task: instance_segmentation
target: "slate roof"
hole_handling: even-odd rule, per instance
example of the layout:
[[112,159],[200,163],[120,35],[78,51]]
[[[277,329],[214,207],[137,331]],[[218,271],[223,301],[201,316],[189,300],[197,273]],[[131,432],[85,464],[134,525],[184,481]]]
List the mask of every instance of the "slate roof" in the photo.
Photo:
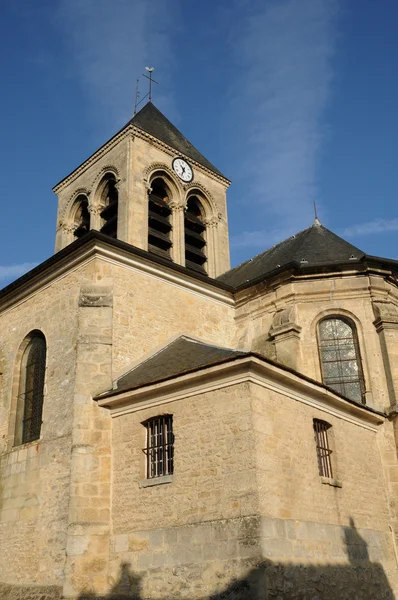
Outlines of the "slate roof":
[[115,389],[121,391],[138,387],[152,382],[166,379],[213,364],[219,363],[232,358],[248,355],[244,352],[230,349],[206,344],[185,336],[181,336],[154,355],[141,363],[117,380]]
[[217,280],[237,288],[248,282],[259,278],[293,263],[302,267],[318,266],[332,264],[347,263],[351,260],[360,260],[366,256],[363,251],[357,248],[335,234],[316,221],[312,226],[306,229],[250,259],[218,277]]
[[225,176],[196,149],[174,125],[156,108],[152,102],[148,102],[129,122],[130,123],[146,132],[175,149],[179,153],[183,154],[199,163],[215,173],[225,178]]

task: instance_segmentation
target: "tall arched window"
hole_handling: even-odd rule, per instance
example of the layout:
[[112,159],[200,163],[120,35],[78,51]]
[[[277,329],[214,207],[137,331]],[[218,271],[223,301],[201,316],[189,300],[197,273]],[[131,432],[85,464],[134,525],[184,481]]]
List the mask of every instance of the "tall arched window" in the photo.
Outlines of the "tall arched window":
[[364,402],[365,387],[358,341],[355,325],[347,319],[340,316],[335,316],[321,320],[318,327],[319,343],[319,348],[323,382],[327,385],[348,398],[360,402]]
[[24,350],[21,361],[18,395],[17,406],[15,441],[16,445],[33,441],[40,438],[40,432],[41,428],[46,360],[46,342],[42,332],[36,331],[30,334],[26,340],[27,344]]
[[105,177],[104,186],[101,195],[100,203],[104,207],[101,213],[102,225],[100,231],[105,234],[113,238],[117,238],[118,206],[118,197],[117,182],[115,176],[110,174]]
[[187,267],[193,269],[202,273],[206,273],[206,264],[207,260],[206,253],[206,241],[205,237],[206,231],[206,227],[203,221],[203,217],[201,204],[196,196],[192,196],[188,199],[184,222],[185,244],[185,263]]
[[171,246],[172,246],[171,233],[172,228],[171,221],[171,211],[167,202],[168,195],[165,183],[162,178],[156,178],[151,184],[151,191],[149,195],[148,214],[148,250],[163,257],[170,258]]
[[75,204],[75,210],[73,220],[73,225],[75,226],[74,233],[75,238],[79,238],[86,234],[90,229],[90,214],[88,210],[88,198],[82,194],[77,197]]

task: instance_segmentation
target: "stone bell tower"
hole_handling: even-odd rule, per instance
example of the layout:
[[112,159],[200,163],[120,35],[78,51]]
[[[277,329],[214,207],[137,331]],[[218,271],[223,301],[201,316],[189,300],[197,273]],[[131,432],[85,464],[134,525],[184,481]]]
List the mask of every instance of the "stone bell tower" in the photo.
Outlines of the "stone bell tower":
[[114,136],[81,165],[55,186],[54,190],[58,197],[58,209],[55,251],[59,251],[94,228],[108,236],[122,241],[200,273],[215,277],[228,270],[230,265],[226,200],[226,191],[230,183],[166,118],[150,101]]

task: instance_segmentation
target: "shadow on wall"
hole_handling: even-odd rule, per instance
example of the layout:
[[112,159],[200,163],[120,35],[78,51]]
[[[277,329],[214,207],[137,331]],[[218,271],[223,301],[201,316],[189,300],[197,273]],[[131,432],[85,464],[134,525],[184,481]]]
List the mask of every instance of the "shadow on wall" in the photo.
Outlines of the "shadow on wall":
[[[370,562],[367,544],[361,537],[355,527],[354,521],[350,519],[350,527],[345,527],[344,538],[349,564],[343,565],[313,565],[277,563],[266,559],[252,563],[246,577],[233,579],[227,588],[211,595],[203,596],[201,600],[377,600],[394,599],[394,595],[381,564]],[[121,567],[120,574],[117,582],[106,596],[99,597],[92,593],[82,594],[78,600],[144,600],[149,597],[142,592],[140,575],[132,572],[128,563],[123,563]],[[189,585],[182,580],[181,594],[167,594],[167,590],[155,600],[172,600],[176,598],[198,598],[197,594],[189,595]]]

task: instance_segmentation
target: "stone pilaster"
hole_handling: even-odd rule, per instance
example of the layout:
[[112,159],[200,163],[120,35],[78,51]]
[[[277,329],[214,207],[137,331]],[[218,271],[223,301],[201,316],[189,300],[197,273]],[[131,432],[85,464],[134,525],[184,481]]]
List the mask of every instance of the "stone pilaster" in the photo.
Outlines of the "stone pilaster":
[[274,344],[276,359],[278,362],[294,369],[299,369],[300,345],[300,339],[301,327],[295,323],[296,318],[294,306],[290,306],[275,313],[269,334]]
[[184,213],[185,205],[177,202],[171,202],[170,207],[172,211],[172,260],[178,264],[185,266],[185,245],[184,222]]
[[219,217],[213,217],[205,221],[206,228],[206,232],[208,268],[208,276],[215,278],[219,274],[218,269],[219,258],[218,255],[218,243],[217,230],[220,219]]
[[111,455],[110,446],[111,424],[108,412],[98,407],[92,399],[93,395],[111,387],[112,327],[112,291],[110,287],[86,285],[81,288],[79,303],[79,313],[73,423],[69,512],[67,538],[64,594],[64,598],[76,598],[83,592],[95,589],[97,593],[105,593],[107,588],[110,523],[110,505]]
[[390,302],[373,302],[373,309],[375,316],[374,324],[379,336],[380,343],[386,374],[388,390],[390,398],[390,406],[396,409],[398,408],[398,307]]

